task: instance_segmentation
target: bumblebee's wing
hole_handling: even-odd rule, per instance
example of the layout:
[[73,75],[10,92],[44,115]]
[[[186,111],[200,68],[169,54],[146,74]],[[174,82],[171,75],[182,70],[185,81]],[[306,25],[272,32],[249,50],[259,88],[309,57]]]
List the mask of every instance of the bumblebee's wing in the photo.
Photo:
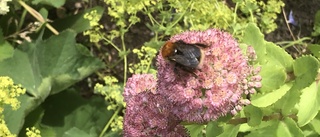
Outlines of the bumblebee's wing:
[[186,67],[195,68],[199,65],[199,61],[201,56],[201,52],[199,48],[195,46],[186,44],[186,45],[177,46],[176,52],[174,56],[170,57],[169,59],[181,65]]

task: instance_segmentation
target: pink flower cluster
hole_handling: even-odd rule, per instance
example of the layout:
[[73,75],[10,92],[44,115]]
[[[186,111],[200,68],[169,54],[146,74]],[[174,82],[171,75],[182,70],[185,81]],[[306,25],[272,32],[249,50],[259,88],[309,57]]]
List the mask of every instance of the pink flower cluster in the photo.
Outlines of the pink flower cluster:
[[[251,103],[248,99],[241,98],[245,94],[255,93],[255,88],[261,87],[261,76],[258,75],[260,68],[254,68],[251,63],[257,58],[252,47],[248,48],[245,56],[238,44],[229,34],[216,29],[210,29],[205,31],[192,31],[186,32],[173,36],[169,41],[174,42],[181,40],[187,43],[199,43],[209,46],[203,49],[204,55],[203,63],[193,72],[197,77],[188,72],[181,70],[175,70],[175,64],[163,58],[160,52],[157,58],[157,66],[158,68],[157,81],[155,79],[151,80],[146,76],[136,75],[129,79],[125,89],[124,95],[128,104],[125,116],[124,133],[130,137],[129,133],[134,133],[132,128],[136,128],[140,126],[139,130],[150,133],[150,129],[167,137],[172,132],[184,135],[183,128],[178,125],[180,121],[195,122],[200,123],[215,120],[229,113],[235,114],[242,109],[242,106]],[[158,132],[154,129],[162,130]],[[131,113],[137,113],[134,115]]]
[[157,136],[176,137],[180,137],[187,136],[186,131],[182,125],[179,125],[180,122],[170,111],[173,105],[163,96],[155,93],[156,89],[156,85],[157,81],[152,74],[144,74],[140,75],[134,75],[128,79],[124,93],[124,97],[127,104],[124,120],[124,137],[146,137]]

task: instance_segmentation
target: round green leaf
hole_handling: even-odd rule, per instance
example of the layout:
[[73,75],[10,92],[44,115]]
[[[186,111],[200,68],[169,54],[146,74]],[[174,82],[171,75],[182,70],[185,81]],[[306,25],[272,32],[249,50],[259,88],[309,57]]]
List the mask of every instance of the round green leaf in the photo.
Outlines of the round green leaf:
[[190,136],[191,137],[199,137],[197,136],[202,134],[202,131],[204,127],[204,125],[198,124],[193,124],[191,125],[186,125],[185,128],[187,128],[188,132],[189,130]]
[[318,73],[319,66],[319,62],[318,61],[315,57],[311,56],[304,56],[295,60],[294,64],[293,65],[294,70],[294,74],[296,77],[294,86],[295,90],[300,90],[304,88],[309,86],[315,79]]
[[206,129],[206,136],[210,137],[214,137],[217,136],[223,132],[223,129],[220,125],[219,127],[219,123],[214,121],[212,121],[208,123]]
[[281,66],[276,66],[272,64],[266,64],[262,66],[260,74],[262,78],[261,84],[262,82],[262,86],[260,89],[261,92],[266,93],[264,92],[269,92],[273,90],[277,89],[284,84],[284,83],[286,79],[286,74],[285,69]]
[[244,110],[245,114],[248,119],[248,125],[251,126],[256,126],[260,125],[261,122],[263,117],[263,114],[260,108],[256,107],[252,105],[249,105],[245,107]]
[[216,137],[236,137],[239,131],[239,129],[240,125],[225,125],[224,128],[224,132],[218,136]]
[[265,43],[264,36],[260,31],[260,30],[255,24],[251,23],[249,23],[245,30],[243,39],[242,43],[243,42],[253,47],[255,50],[258,57],[258,59],[257,59],[260,64],[264,64],[265,63],[265,59],[264,57],[266,54],[266,47]]
[[305,125],[311,121],[317,114],[320,107],[320,91],[318,86],[316,82],[315,81],[312,85],[304,89],[303,89],[301,97],[299,104],[299,110],[297,115],[298,117],[298,125],[301,127]]
[[292,72],[293,58],[283,49],[273,43],[267,41],[266,46],[267,53],[265,57],[266,57],[267,62],[272,64],[284,67],[286,70],[286,72]]

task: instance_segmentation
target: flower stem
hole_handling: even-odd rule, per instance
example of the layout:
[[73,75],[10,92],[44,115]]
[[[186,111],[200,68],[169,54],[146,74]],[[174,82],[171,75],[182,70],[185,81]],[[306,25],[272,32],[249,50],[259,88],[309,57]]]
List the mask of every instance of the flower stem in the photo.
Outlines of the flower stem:
[[122,108],[121,106],[119,107],[118,108],[108,122],[100,134],[99,137],[103,137],[103,136],[107,130],[114,119],[115,119],[119,112]]
[[[128,68],[127,63],[127,56],[128,55],[124,54],[123,58],[124,62],[124,74],[123,79],[124,77],[124,83],[126,83],[127,77],[127,66]],[[126,47],[124,41],[124,32],[121,36],[122,44],[122,49],[125,53],[126,52]]]

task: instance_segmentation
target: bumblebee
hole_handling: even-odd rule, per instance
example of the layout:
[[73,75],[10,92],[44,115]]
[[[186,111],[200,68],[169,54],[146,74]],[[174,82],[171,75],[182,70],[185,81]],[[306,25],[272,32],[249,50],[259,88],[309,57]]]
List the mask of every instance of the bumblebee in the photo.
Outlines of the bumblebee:
[[175,63],[175,66],[180,68],[184,70],[193,74],[194,74],[194,70],[199,69],[200,69],[202,63],[204,58],[203,48],[207,47],[208,46],[203,44],[197,43],[193,44],[185,43],[184,41],[180,40],[179,41],[173,42],[169,41],[164,44],[161,50],[162,57],[170,61]]

